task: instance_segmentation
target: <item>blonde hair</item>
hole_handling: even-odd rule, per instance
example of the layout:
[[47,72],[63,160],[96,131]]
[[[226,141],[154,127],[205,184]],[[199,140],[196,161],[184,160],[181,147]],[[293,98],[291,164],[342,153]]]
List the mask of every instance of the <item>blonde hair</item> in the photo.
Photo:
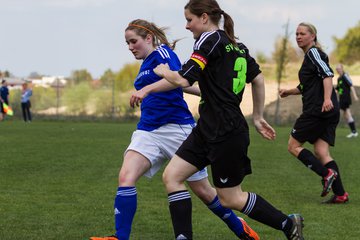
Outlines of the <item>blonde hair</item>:
[[145,39],[148,34],[152,35],[153,37],[153,46],[155,47],[164,44],[168,46],[172,49],[175,49],[176,43],[180,40],[176,40],[171,43],[168,40],[165,33],[166,28],[165,27],[161,28],[157,26],[153,23],[142,19],[138,19],[131,21],[125,31],[130,30],[134,31],[135,33]]
[[315,46],[321,50],[322,50],[322,47],[317,38],[317,31],[316,27],[312,24],[307,22],[302,22],[298,25],[301,26],[303,26],[307,28],[310,33],[315,35],[315,40],[314,38]]

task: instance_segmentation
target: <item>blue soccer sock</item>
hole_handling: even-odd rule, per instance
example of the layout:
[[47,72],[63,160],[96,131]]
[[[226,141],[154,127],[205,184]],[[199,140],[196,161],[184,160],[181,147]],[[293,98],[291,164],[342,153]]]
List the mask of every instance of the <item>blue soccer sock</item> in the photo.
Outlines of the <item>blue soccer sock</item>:
[[223,207],[220,203],[220,202],[217,195],[209,205],[208,203],[208,208],[216,215],[224,221],[228,226],[236,235],[236,236],[240,236],[240,234],[244,232],[243,226],[241,222],[238,218],[236,214],[230,209]]
[[118,189],[115,200],[114,207],[115,223],[116,235],[119,240],[128,240],[130,236],[131,228],[133,219],[136,212],[137,204],[137,192],[135,187],[118,187]]

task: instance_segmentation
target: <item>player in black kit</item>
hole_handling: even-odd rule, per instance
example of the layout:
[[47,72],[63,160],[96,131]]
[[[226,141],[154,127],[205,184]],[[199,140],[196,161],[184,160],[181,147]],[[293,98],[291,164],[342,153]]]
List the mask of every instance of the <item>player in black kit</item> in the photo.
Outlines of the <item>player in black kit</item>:
[[345,119],[348,124],[351,131],[351,133],[347,135],[347,138],[351,138],[359,136],[355,126],[355,121],[352,115],[350,108],[352,101],[351,92],[355,101],[358,101],[358,97],[355,89],[352,83],[352,81],[348,73],[344,71],[343,65],[342,64],[338,64],[336,68],[337,72],[338,72],[339,76],[337,80],[337,85],[336,89],[338,93],[339,97],[339,99],[340,109],[343,110]]
[[[332,83],[333,72],[329,65],[328,57],[322,50],[318,42],[316,29],[311,23],[300,23],[297,28],[296,35],[297,44],[305,53],[304,60],[299,71],[300,84],[296,88],[290,89],[280,89],[279,93],[282,98],[291,95],[301,94],[303,103],[303,112],[296,121],[291,133],[288,144],[288,148],[289,152],[300,160],[304,165],[312,170],[319,175],[322,179],[323,188],[321,194],[322,197],[326,196],[332,188],[335,195],[323,203],[344,203],[348,201],[348,194],[343,187],[338,166],[334,160],[330,155],[329,146],[334,146],[335,142],[335,133],[339,120],[339,105],[337,99],[335,90]],[[306,141],[314,145],[314,154],[302,146]]]
[[[230,16],[221,9],[215,0],[190,0],[185,6],[186,28],[192,32],[195,40],[193,52],[190,58],[182,67],[181,71],[172,71],[165,65],[158,65],[154,72],[174,84],[184,87],[192,85],[197,81],[201,91],[201,99],[199,107],[200,116],[197,125],[189,136],[180,147],[164,171],[163,178],[168,194],[171,216],[176,239],[192,239],[191,208],[191,199],[184,182],[188,176],[207,165],[211,165],[213,180],[221,203],[229,208],[237,210],[260,222],[279,230],[283,231],[288,239],[303,239],[302,233],[303,219],[299,214],[285,215],[257,194],[242,191],[240,186],[245,176],[251,173],[251,167],[247,152],[250,141],[248,126],[239,106],[246,83],[252,83],[253,101],[253,119],[256,130],[265,138],[271,140],[275,139],[275,130],[263,119],[264,95],[264,80],[258,65],[250,56],[247,49],[241,44],[237,45],[234,34],[233,22]],[[239,239],[259,239],[257,235],[248,233]],[[224,30],[219,30],[219,23],[222,16],[224,20]]]

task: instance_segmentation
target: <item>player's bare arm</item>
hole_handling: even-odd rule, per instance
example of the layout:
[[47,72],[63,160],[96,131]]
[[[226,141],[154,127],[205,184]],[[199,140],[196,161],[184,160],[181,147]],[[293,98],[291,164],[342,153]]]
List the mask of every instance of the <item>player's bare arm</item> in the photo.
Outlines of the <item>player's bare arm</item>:
[[327,112],[334,108],[334,106],[331,100],[331,96],[333,88],[332,82],[332,78],[330,77],[328,77],[323,79],[324,93],[324,102],[322,108],[322,112]]
[[357,101],[359,100],[358,96],[354,87],[355,86],[351,86],[351,90],[354,100]]
[[186,93],[197,96],[201,96],[201,92],[199,87],[198,85],[195,85],[191,86],[183,88],[183,91]]
[[166,64],[159,64],[154,70],[155,74],[156,74],[159,76],[164,78],[171,83],[177,86],[185,88],[190,86],[189,82],[184,78],[180,76],[178,72],[170,70],[168,65]]
[[257,131],[266,139],[270,140],[274,140],[276,136],[276,132],[275,131],[266,121],[263,117],[264,104],[265,100],[265,95],[264,78],[262,74],[260,72],[254,79],[251,83],[252,83],[252,87],[253,109],[253,119],[254,125]]
[[300,90],[297,88],[294,88],[290,89],[280,89],[279,92],[279,96],[282,98],[292,95],[297,95],[301,94]]
[[148,85],[137,91],[132,94],[130,98],[130,105],[133,109],[135,106],[139,106],[139,105],[146,96],[148,96],[148,94],[155,92],[163,92],[172,90],[178,87],[173,84],[169,83],[167,80],[163,79],[162,79],[158,81]]

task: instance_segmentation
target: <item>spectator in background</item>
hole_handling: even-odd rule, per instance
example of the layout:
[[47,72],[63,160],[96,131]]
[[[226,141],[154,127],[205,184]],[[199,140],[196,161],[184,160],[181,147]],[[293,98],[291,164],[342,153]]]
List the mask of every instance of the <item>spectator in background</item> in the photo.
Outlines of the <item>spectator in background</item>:
[[29,87],[28,83],[24,83],[22,86],[21,105],[22,110],[23,118],[25,122],[30,122],[32,121],[32,117],[30,109],[31,107],[30,97],[32,96],[32,89],[30,88]]
[[1,83],[2,85],[0,89],[0,121],[2,121],[6,115],[3,107],[3,103],[9,104],[9,90],[7,86],[8,85],[6,80],[4,78]]
[[357,137],[358,133],[355,126],[355,121],[352,115],[350,108],[350,106],[352,103],[351,92],[355,101],[358,101],[358,96],[357,96],[355,88],[353,86],[352,81],[348,73],[345,72],[342,64],[338,64],[336,68],[337,72],[338,72],[339,76],[337,80],[337,85],[336,89],[338,93],[339,97],[340,109],[344,112],[344,116],[346,121],[350,128],[351,132],[351,133],[347,135],[347,138]]

